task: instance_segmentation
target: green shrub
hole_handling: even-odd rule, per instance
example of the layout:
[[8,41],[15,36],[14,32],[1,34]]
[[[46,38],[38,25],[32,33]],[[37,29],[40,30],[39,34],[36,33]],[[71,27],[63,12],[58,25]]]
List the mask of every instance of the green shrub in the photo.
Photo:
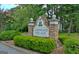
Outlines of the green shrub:
[[0,33],[0,40],[12,40],[14,36],[22,34],[20,32],[13,30],[7,30],[9,31],[4,31]]
[[74,38],[65,40],[64,45],[64,51],[65,53],[74,54],[79,54],[79,40],[77,39],[72,39]]
[[14,39],[15,45],[28,49],[30,49],[41,52],[45,53],[49,53],[53,51],[56,46],[56,45],[53,39],[47,38],[38,37],[26,36],[15,36]]

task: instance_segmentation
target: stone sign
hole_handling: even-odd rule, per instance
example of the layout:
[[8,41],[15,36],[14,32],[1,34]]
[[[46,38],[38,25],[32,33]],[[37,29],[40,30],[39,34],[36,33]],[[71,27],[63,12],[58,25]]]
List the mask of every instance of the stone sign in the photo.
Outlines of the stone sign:
[[36,24],[33,30],[33,36],[37,36],[44,37],[49,37],[49,29],[48,28],[44,23],[43,19],[40,17],[36,22]]

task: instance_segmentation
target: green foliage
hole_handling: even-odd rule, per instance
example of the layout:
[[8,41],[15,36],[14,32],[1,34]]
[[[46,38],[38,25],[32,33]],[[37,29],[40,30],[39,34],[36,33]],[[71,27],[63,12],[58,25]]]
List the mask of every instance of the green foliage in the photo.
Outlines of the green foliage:
[[22,34],[20,32],[13,30],[7,30],[9,31],[4,31],[0,33],[0,40],[12,40],[14,36]]
[[78,54],[79,52],[79,34],[77,33],[70,33],[72,34],[65,33],[61,33],[60,36],[60,40],[63,44],[64,48],[64,52],[66,53],[73,54]]
[[65,33],[60,33],[59,37],[60,41],[64,44],[65,40],[70,39],[79,39],[79,34],[77,33],[69,33],[71,34]]
[[77,39],[69,39],[65,41],[64,44],[64,49],[65,53],[72,54],[79,54],[79,40]]
[[15,36],[14,39],[15,45],[28,49],[30,49],[41,52],[45,53],[49,53],[53,51],[56,46],[55,42],[53,42],[55,41],[49,38],[36,37],[28,36]]
[[[20,5],[14,9],[14,11],[11,15],[15,20],[15,22],[13,24],[13,29],[17,30],[22,31],[27,31],[28,22],[29,22],[31,17],[32,18],[35,20],[40,16],[44,14],[44,10],[43,12],[42,7],[41,5],[30,5],[32,4],[28,5],[29,4],[25,5]],[[26,30],[24,30],[24,29],[25,29]]]
[[74,4],[47,4],[47,8],[43,8],[43,4],[39,5],[38,3],[38,5],[36,4],[32,5],[34,4],[27,4],[25,5],[20,5],[10,10],[8,10],[12,13],[8,15],[7,14],[6,12],[0,13],[0,25],[1,29],[0,30],[14,30],[23,31],[21,32],[27,31],[28,21],[29,23],[30,18],[33,18],[35,20],[40,16],[45,14],[49,9],[53,9],[54,6],[55,10],[55,13],[57,16],[58,19],[60,16],[60,22],[61,26],[60,24],[61,28],[60,26],[61,30],[59,31],[64,32],[69,32],[67,33],[74,32],[79,32],[79,5],[77,4],[72,5]]
[[69,35],[66,33],[61,33],[59,37],[59,41],[60,40],[63,45],[64,43],[64,41],[68,39],[69,39]]

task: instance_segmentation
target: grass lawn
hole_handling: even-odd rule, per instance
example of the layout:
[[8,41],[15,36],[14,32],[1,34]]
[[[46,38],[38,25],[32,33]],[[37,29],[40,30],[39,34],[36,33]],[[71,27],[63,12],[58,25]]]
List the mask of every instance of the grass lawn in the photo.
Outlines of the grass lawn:
[[60,32],[59,39],[63,45],[65,41],[66,40],[70,39],[73,40],[79,39],[79,33],[69,33],[71,34],[65,33],[61,33]]
[[79,39],[79,33],[69,33],[71,34],[65,33],[61,33],[60,32],[59,37],[66,37],[75,39]]

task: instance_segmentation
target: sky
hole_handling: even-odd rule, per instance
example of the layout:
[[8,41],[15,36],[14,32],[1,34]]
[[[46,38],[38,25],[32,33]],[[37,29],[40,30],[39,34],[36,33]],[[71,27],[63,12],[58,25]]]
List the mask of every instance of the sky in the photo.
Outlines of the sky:
[[2,4],[0,7],[2,9],[6,10],[10,10],[12,8],[16,7],[18,5],[8,4]]

